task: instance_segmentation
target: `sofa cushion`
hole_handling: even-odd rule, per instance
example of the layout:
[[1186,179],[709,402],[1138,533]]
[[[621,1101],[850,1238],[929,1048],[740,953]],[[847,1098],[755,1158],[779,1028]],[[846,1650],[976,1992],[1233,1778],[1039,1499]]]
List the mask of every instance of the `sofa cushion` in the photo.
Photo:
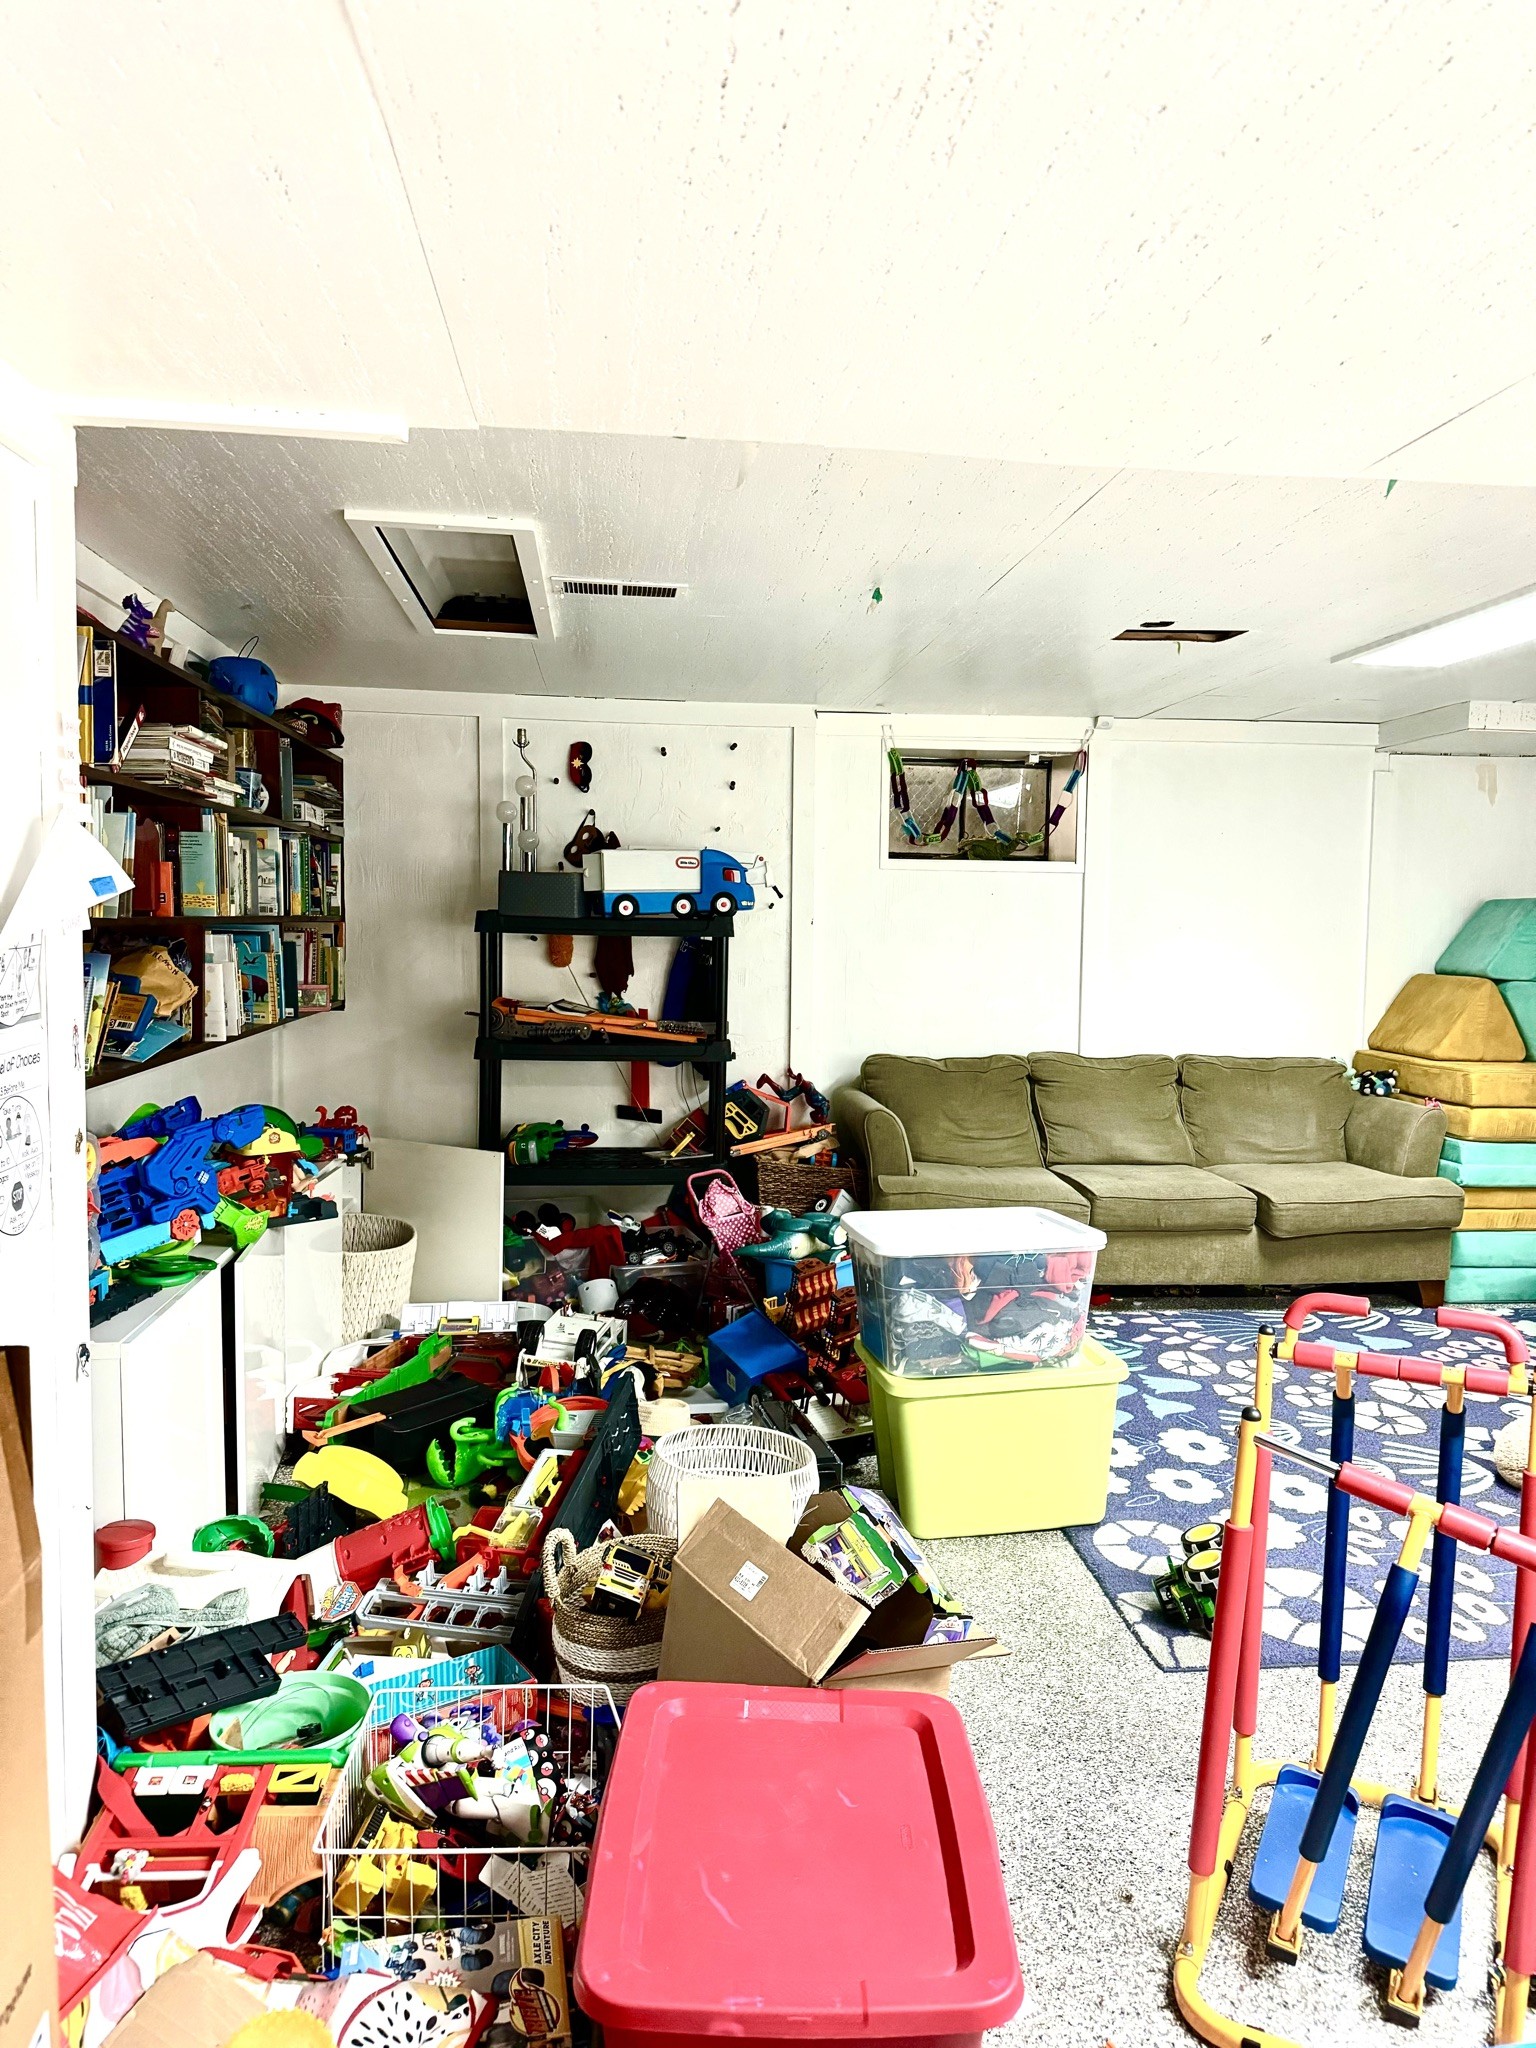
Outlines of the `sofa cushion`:
[[1344,1126],[1355,1098],[1339,1062],[1321,1059],[1276,1057],[1258,1058],[1185,1055],[1180,1062],[1182,1110],[1198,1164],[1223,1170],[1219,1162],[1234,1160],[1287,1163],[1345,1161]]
[[936,1060],[877,1054],[863,1061],[863,1088],[893,1111],[903,1124],[913,1159],[961,1165],[1040,1167],[1042,1161],[1030,1100],[1028,1060],[1011,1054]]
[[1512,1062],[1430,1061],[1402,1054],[1389,1054],[1364,1050],[1355,1053],[1353,1065],[1359,1073],[1396,1072],[1399,1090],[1416,1098],[1474,1107],[1536,1107],[1536,1061]]
[[1438,1060],[1465,1060],[1475,1062],[1520,1061],[1526,1057],[1525,1041],[1498,987],[1491,979],[1461,975],[1420,974],[1410,977],[1367,1038],[1370,1050]]
[[[1536,1107],[1468,1107],[1454,1102],[1438,1101],[1438,1108],[1445,1118],[1448,1135],[1459,1139],[1482,1142],[1527,1143],[1536,1141]],[[1429,1099],[1405,1092],[1398,1099],[1426,1106]]]
[[1095,1058],[1063,1053],[1032,1054],[1029,1062],[1037,1112],[1045,1135],[1046,1163],[1195,1165],[1195,1157],[1179,1114],[1175,1061],[1161,1054]]
[[1254,1226],[1256,1209],[1254,1194],[1217,1175],[1192,1166],[1062,1164],[1055,1171],[1090,1198],[1090,1223],[1104,1231],[1247,1231]]
[[1403,1178],[1345,1162],[1247,1162],[1221,1164],[1214,1171],[1256,1195],[1259,1230],[1273,1237],[1296,1238],[1359,1232],[1454,1229],[1461,1217],[1460,1189],[1440,1178]]
[[885,1173],[877,1176],[877,1207],[901,1206],[908,1207],[1028,1206],[1048,1209],[1083,1222],[1089,1221],[1089,1202],[1081,1192],[1045,1168],[981,1167],[917,1161],[911,1177]]

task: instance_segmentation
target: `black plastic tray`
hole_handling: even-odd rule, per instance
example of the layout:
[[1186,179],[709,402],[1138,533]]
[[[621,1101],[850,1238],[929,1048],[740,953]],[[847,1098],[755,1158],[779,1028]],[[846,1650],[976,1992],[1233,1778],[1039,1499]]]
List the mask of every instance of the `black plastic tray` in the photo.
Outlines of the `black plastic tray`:
[[195,1638],[168,1648],[100,1667],[97,1673],[100,1724],[117,1740],[133,1746],[141,1737],[197,1716],[269,1696],[279,1690],[279,1675],[268,1660],[271,1655],[303,1645],[307,1633],[294,1615],[282,1615]]

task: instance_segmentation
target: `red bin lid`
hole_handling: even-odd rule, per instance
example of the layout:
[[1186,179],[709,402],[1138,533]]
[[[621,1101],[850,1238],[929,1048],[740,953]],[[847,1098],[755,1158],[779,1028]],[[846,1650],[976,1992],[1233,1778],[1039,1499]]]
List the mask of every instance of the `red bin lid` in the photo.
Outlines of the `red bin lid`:
[[156,1527],[151,1521],[131,1518],[112,1521],[97,1528],[94,1535],[96,1566],[98,1570],[117,1570],[126,1568],[151,1554],[156,1536]]
[[1022,1983],[991,1818],[959,1712],[944,1698],[884,1691],[789,1689],[693,1683],[646,1685],[628,1706],[602,1810],[574,1979],[582,2009],[606,2027],[700,2036],[854,2038],[977,2033],[1009,2019],[1022,2002]]

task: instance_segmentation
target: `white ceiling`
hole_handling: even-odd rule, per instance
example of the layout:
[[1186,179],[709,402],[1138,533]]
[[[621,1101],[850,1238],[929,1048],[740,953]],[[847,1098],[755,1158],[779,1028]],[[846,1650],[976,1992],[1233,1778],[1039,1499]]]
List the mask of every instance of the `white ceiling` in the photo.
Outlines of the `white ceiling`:
[[[228,642],[254,632],[282,679],[308,687],[362,685],[650,698],[810,702],[826,707],[1377,721],[1468,697],[1536,697],[1536,653],[1526,649],[1441,672],[1335,666],[1331,656],[1530,584],[1536,490],[1340,480],[1081,468],[752,444],[493,429],[416,432],[403,447],[143,429],[81,431],[78,531],[86,544]],[[341,516],[344,506],[533,518],[549,578],[615,575],[686,583],[678,601],[554,598],[556,637],[549,643],[414,632]],[[1222,646],[1115,643],[1114,634],[1149,617],[1248,631]]]
[[[1531,585],[1536,437],[1536,45],[1529,0],[1162,0],[651,0],[647,6],[495,0],[0,0],[0,359],[99,418],[262,409],[397,416],[412,428],[407,447],[96,432],[82,435],[81,535],[218,632],[253,631],[294,681],[820,701],[824,704],[1373,719],[1464,697],[1536,695],[1519,654],[1440,676],[1330,668],[1330,654]],[[552,648],[414,636],[340,522],[344,503],[532,516],[553,576],[621,569],[688,582],[685,602],[601,613],[566,602]],[[1112,633],[1147,616],[1251,629],[1222,648],[1110,646]]]
[[1528,0],[1278,0],[816,0],[653,0],[646,6],[485,0],[3,0],[6,65],[0,91],[0,357],[37,382],[96,401],[375,410],[424,426],[545,428],[931,452],[1060,464],[1536,483],[1536,45]]

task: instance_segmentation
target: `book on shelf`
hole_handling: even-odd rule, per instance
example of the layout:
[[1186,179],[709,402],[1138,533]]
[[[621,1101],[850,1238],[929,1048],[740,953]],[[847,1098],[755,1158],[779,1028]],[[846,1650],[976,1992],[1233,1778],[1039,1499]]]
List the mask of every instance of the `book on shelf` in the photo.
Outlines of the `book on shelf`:
[[180,910],[182,915],[218,915],[221,911],[217,832],[210,828],[180,831],[178,835],[178,857],[180,888]]
[[99,766],[113,767],[118,759],[118,718],[116,644],[101,634],[92,634],[91,711],[92,735],[90,760]]
[[93,733],[93,701],[92,697],[94,636],[89,626],[77,625],[77,687],[79,756],[82,762],[94,762]]
[[91,1071],[97,1063],[106,1027],[111,981],[111,956],[106,951],[88,946],[84,954],[84,1046],[86,1071]]
[[281,934],[278,927],[262,925],[240,929],[232,933],[239,984],[242,1022],[244,1028],[265,1026],[281,1022]]

